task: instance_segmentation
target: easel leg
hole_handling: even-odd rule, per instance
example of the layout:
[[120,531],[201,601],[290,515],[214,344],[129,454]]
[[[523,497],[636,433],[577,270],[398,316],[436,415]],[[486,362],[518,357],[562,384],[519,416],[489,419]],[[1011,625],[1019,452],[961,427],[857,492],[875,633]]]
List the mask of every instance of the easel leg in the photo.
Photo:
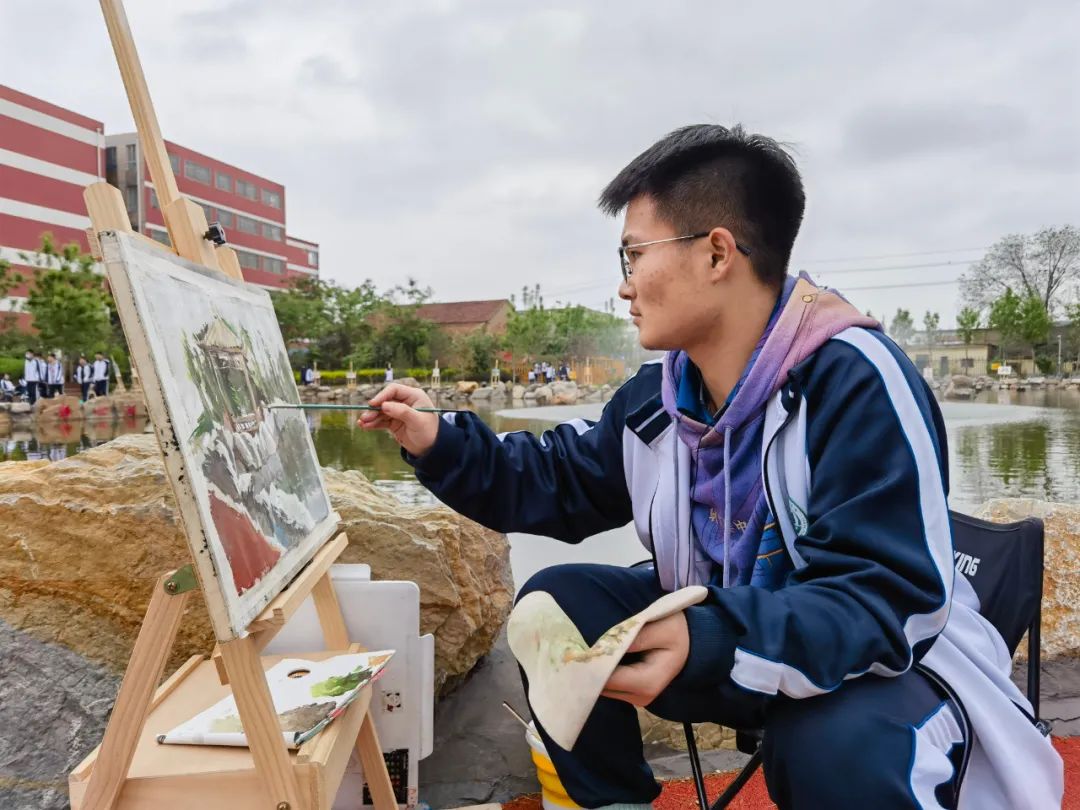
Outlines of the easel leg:
[[282,810],[308,810],[307,801],[301,802],[301,794],[274,708],[265,673],[252,638],[250,636],[221,644],[220,647],[250,751],[257,771],[261,776],[272,806]]
[[369,788],[374,806],[378,810],[397,810],[398,806],[369,708],[369,712],[364,719],[357,741],[356,748],[361,760],[364,776]]
[[[356,743],[356,747],[376,810],[395,810],[398,806],[371,714],[372,706],[365,717]],[[343,615],[328,571],[314,585],[312,594],[327,649],[345,649],[349,643]]]
[[82,807],[86,810],[107,810],[114,805],[123,787],[156,688],[162,677],[189,594],[169,595],[164,588],[172,574],[161,577],[156,584],[140,632],[138,636],[93,768]]

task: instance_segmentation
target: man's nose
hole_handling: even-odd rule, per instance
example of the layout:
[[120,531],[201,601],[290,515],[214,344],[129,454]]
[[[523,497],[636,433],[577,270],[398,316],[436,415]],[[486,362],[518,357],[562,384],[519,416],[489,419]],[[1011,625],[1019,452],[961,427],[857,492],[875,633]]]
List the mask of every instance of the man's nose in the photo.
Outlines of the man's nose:
[[618,291],[618,295],[621,299],[629,301],[633,299],[634,290],[629,281],[625,279],[619,284]]

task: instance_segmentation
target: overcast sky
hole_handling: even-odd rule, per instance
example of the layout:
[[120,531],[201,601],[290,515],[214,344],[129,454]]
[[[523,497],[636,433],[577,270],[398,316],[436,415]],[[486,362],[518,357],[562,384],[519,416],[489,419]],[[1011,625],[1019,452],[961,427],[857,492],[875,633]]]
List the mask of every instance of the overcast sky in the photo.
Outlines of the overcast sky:
[[[599,214],[594,201],[607,181],[629,160],[672,128],[695,122],[735,123],[793,144],[808,192],[807,214],[792,262],[879,316],[907,306],[918,321],[929,307],[951,326],[958,308],[957,285],[859,288],[955,280],[969,261],[1002,235],[1080,221],[1080,3],[953,0],[946,2],[790,2],[764,4],[623,0],[603,3],[293,0],[127,0],[127,10],[165,137],[285,184],[289,233],[321,243],[323,276],[351,286],[369,277],[383,288],[413,276],[444,300],[504,297],[540,282],[547,304],[570,301],[598,308],[616,292],[619,223]],[[5,0],[0,7],[5,44],[0,82],[101,120],[111,134],[134,128],[97,2],[82,0]]]

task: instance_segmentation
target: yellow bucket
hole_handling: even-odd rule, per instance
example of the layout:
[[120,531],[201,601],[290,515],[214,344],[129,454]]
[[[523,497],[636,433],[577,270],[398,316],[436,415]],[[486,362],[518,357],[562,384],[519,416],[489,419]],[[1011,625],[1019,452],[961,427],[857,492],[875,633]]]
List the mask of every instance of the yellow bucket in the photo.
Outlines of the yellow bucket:
[[531,757],[537,769],[537,775],[542,788],[542,805],[545,810],[564,810],[568,808],[579,808],[580,806],[570,799],[561,783],[551,760],[548,756],[543,742],[531,722],[526,729],[526,738],[531,750]]

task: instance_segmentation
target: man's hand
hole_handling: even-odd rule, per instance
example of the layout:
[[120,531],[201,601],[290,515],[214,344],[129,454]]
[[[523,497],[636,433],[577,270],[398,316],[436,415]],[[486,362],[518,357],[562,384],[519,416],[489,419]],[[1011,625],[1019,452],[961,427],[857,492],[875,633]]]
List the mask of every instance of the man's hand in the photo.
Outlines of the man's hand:
[[405,450],[414,456],[421,456],[431,449],[436,439],[439,418],[437,414],[417,412],[414,407],[433,407],[432,401],[421,389],[394,383],[387,386],[369,401],[370,405],[382,408],[377,412],[373,411],[365,412],[357,422],[365,430],[386,429]]
[[602,696],[618,699],[643,707],[651,704],[682,670],[687,660],[689,652],[689,632],[684,612],[680,612],[660,620],[646,624],[628,649],[627,653],[640,653],[642,658],[634,663],[620,665],[614,671],[605,686]]

